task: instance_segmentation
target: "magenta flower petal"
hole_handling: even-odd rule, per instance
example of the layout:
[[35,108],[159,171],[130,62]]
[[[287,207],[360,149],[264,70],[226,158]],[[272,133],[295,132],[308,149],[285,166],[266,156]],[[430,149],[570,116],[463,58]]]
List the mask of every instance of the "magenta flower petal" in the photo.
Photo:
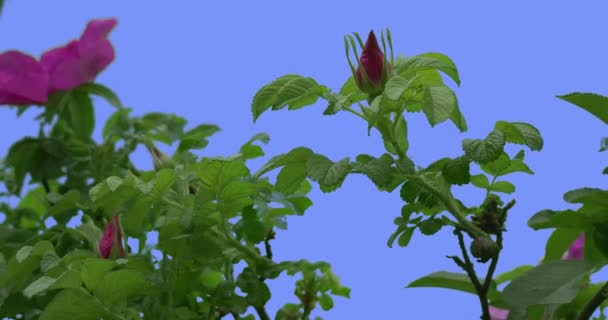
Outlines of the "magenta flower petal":
[[380,48],[375,34],[371,30],[365,44],[359,60],[360,64],[357,68],[354,76],[358,87],[364,92],[373,95],[382,92],[384,85],[388,79],[392,68],[389,62],[385,67],[385,56]]
[[112,254],[114,252],[114,256],[125,257],[126,255],[123,245],[122,238],[122,232],[121,230],[118,216],[114,216],[111,221],[107,225],[99,244],[99,252],[104,259],[114,258]]
[[493,320],[507,320],[509,314],[509,310],[498,308],[491,306],[489,306],[490,319]]
[[80,39],[72,41],[64,46],[49,50],[42,55],[41,60],[41,64],[50,75],[50,90],[69,90],[87,82],[93,81],[97,76],[101,72],[113,61],[115,56],[113,46],[106,38],[117,23],[117,19],[103,19],[101,20],[93,20],[88,23]]
[[381,82],[383,69],[384,59],[384,55],[382,51],[379,46],[378,42],[375,35],[372,30],[369,35],[362,52],[360,59],[361,66],[357,70],[357,77],[362,82],[362,77],[360,68],[362,65],[372,83],[377,85]]
[[49,83],[49,77],[41,65],[32,56],[16,51],[8,51],[0,54],[0,105],[4,105],[8,104],[15,105],[44,104],[47,102],[47,95]]
[[567,254],[564,258],[564,259],[569,260],[584,260],[584,251],[585,239],[585,235],[583,232],[573,243],[570,247]]

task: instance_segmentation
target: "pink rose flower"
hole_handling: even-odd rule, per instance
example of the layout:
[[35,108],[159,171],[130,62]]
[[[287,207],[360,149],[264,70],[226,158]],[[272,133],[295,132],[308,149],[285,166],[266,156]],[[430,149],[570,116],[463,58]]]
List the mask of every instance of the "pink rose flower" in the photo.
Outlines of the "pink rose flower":
[[36,59],[29,55],[16,51],[12,50],[0,54],[0,104],[24,105],[31,104],[44,104],[47,100],[49,76]]
[[117,23],[117,19],[104,19],[102,20],[93,20],[88,23],[80,39],[71,41],[67,45],[46,51],[42,56],[40,62],[42,66],[49,74],[50,78],[49,90],[69,90],[91,81],[113,61],[115,56],[113,47],[107,38],[110,33]]
[[107,37],[117,23],[116,18],[92,20],[88,23],[81,37],[68,43],[64,46],[49,50],[43,53],[39,62],[29,55],[16,51],[8,51],[0,54],[0,105],[29,105],[33,104],[44,105],[47,101],[50,94],[58,90],[71,90],[83,84],[94,80],[100,72],[104,70],[114,59],[114,50]]

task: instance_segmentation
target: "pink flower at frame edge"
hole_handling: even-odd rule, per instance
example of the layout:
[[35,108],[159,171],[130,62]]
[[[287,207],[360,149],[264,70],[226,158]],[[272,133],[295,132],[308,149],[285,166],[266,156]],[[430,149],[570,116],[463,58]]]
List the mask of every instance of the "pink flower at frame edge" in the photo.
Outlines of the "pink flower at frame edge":
[[49,50],[42,54],[40,62],[41,66],[49,73],[49,92],[57,90],[69,90],[91,81],[113,61],[115,57],[113,46],[107,38],[109,34],[117,24],[115,17],[110,19],[99,19],[91,20],[87,25],[80,39],[74,40],[63,46]]
[[490,319],[493,320],[508,320],[509,310],[498,308],[491,306],[489,306]]
[[564,259],[569,260],[584,260],[584,255],[585,237],[585,233],[582,233],[573,243],[570,247]]
[[110,221],[107,225],[99,244],[99,251],[101,255],[104,259],[109,259],[117,257],[126,257],[126,253],[123,246],[122,237],[122,231],[120,226],[119,217],[120,216],[116,215]]
[[43,104],[47,103],[48,91],[49,76],[36,59],[31,56],[15,50],[11,50],[0,54],[0,105],[4,105],[8,104],[13,105]]

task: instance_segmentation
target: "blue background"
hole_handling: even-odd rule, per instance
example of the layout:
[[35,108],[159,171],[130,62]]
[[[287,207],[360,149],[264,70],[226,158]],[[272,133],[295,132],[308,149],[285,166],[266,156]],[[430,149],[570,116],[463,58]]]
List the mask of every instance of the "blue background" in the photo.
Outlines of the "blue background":
[[[286,73],[306,74],[337,90],[351,73],[344,56],[343,36],[355,31],[361,34],[390,27],[396,52],[407,56],[432,51],[447,54],[458,64],[463,85],[455,90],[470,127],[463,135],[449,122],[431,129],[422,113],[408,116],[410,128],[410,156],[421,166],[441,157],[461,155],[460,140],[486,136],[497,120],[530,122],[539,128],[546,141],[542,152],[527,153],[527,161],[537,175],[516,174],[508,179],[517,185],[517,205],[512,209],[498,273],[522,264],[534,264],[541,258],[548,232],[533,232],[525,223],[532,214],[544,208],[567,208],[561,197],[565,191],[584,186],[607,187],[605,177],[600,174],[606,163],[605,154],[598,153],[600,137],[608,135],[605,125],[585,112],[554,97],[577,90],[607,94],[607,1],[510,1],[506,2],[416,1],[172,1],[61,1],[9,0],[0,21],[0,50],[17,49],[39,56],[46,49],[63,44],[79,36],[89,18],[117,16],[119,24],[111,36],[117,52],[117,59],[97,80],[113,89],[138,115],[153,111],[172,112],[188,118],[190,127],[202,123],[217,123],[223,129],[203,152],[207,155],[229,155],[238,152],[238,147],[258,131],[272,135],[265,159],[252,162],[255,169],[271,156],[304,145],[335,160],[363,153],[379,155],[384,151],[378,134],[367,137],[366,125],[348,112],[329,117],[320,115],[326,106],[322,103],[294,112],[269,112],[253,124],[250,108],[252,97],[261,86]],[[476,297],[441,289],[403,289],[406,284],[430,272],[441,270],[459,271],[445,255],[458,253],[454,237],[447,229],[430,238],[416,233],[409,247],[388,249],[385,245],[401,206],[399,195],[378,192],[367,178],[351,175],[340,190],[328,195],[315,188],[311,196],[314,203],[305,216],[289,219],[289,231],[279,233],[273,245],[277,260],[295,259],[328,260],[345,285],[352,287],[352,299],[337,298],[333,311],[316,313],[328,319],[477,319],[480,313]],[[6,150],[17,138],[38,133],[30,112],[16,122],[15,110],[1,109],[0,114],[0,150]],[[292,294],[294,280],[285,276],[271,283],[273,297],[268,308],[274,313],[281,304],[297,300]],[[469,206],[481,202],[483,193],[468,186],[455,191]],[[106,120],[113,108],[99,100],[96,108],[99,124]],[[151,168],[153,163],[143,149],[133,157],[138,167]],[[161,146],[168,153],[172,147]],[[95,134],[100,138],[100,125]]]

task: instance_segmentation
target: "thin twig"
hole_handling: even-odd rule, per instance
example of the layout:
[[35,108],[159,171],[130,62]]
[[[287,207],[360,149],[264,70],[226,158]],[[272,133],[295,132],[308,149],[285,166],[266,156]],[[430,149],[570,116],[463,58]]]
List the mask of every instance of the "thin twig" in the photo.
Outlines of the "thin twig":
[[579,315],[578,320],[587,320],[591,317],[594,312],[602,303],[602,302],[608,298],[608,281],[602,287],[585,306],[583,310]]

